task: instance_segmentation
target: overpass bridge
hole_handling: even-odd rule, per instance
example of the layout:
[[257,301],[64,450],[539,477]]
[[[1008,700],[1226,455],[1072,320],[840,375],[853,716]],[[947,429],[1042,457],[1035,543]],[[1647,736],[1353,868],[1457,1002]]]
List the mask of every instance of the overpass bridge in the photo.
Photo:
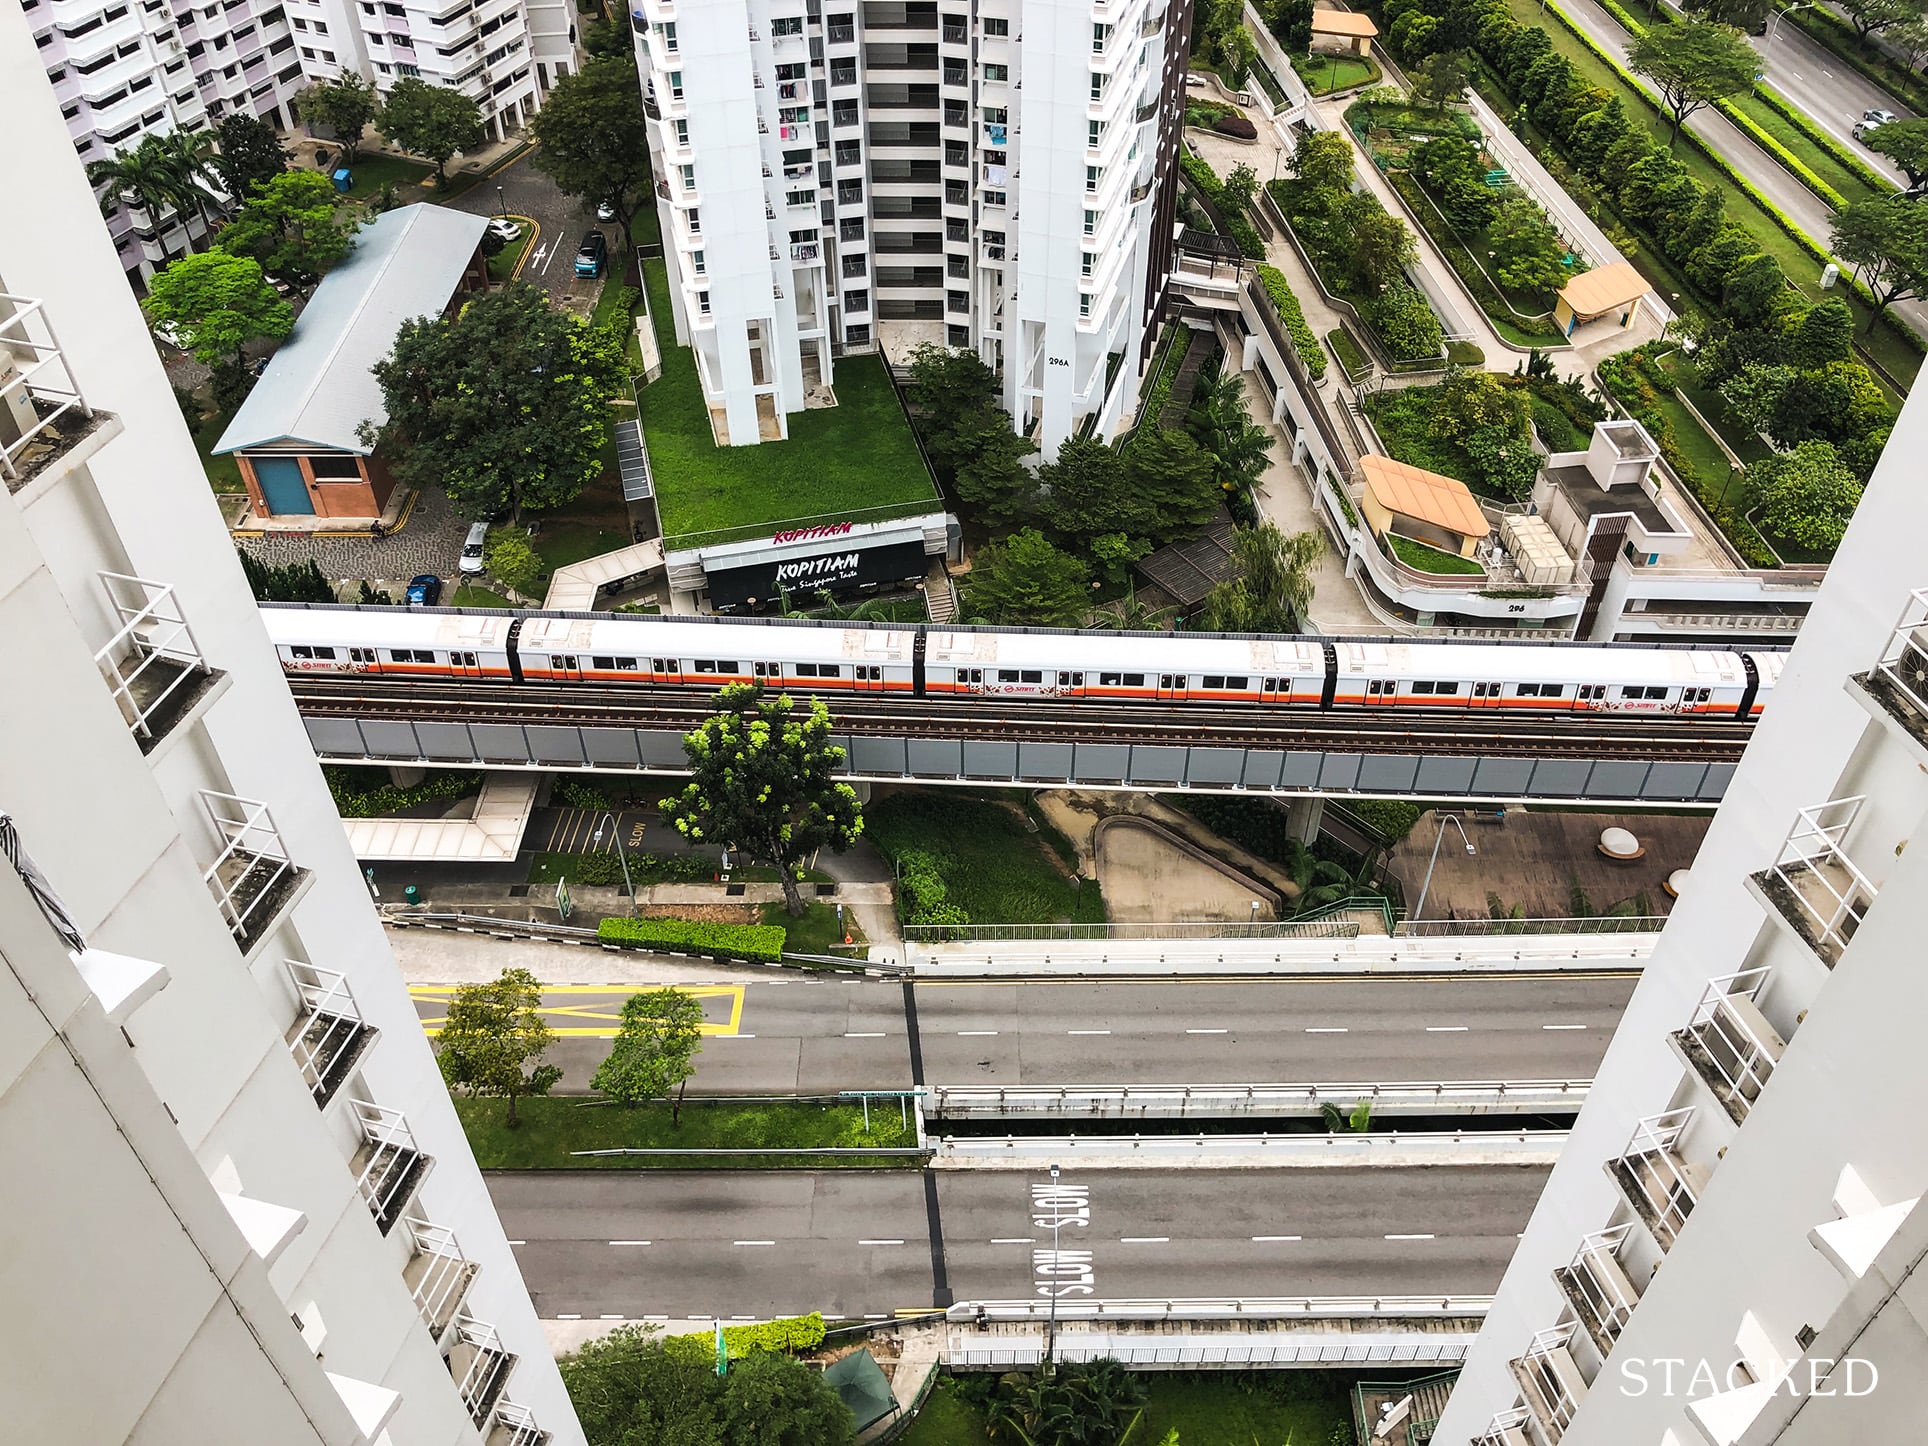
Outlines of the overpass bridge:
[[[1523,717],[1471,712],[1401,713],[1269,712],[1207,704],[980,699],[966,713],[939,698],[852,694],[836,698],[837,740],[848,752],[846,776],[859,781],[1160,791],[1231,790],[1309,797],[1351,794],[1475,802],[1609,803],[1712,807],[1718,803],[1752,731],[1749,723],[1670,715],[1576,713]],[[673,776],[687,771],[680,738],[709,715],[710,699],[686,690],[425,680],[361,674],[301,674],[288,680],[316,753],[323,761],[496,770],[591,771]]]

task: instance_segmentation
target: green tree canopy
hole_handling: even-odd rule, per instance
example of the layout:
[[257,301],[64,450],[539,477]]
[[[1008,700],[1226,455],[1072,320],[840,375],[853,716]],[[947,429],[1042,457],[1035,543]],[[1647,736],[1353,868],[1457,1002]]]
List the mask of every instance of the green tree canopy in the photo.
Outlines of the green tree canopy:
[[[1222,180],[1218,202],[1221,212],[1227,215],[1242,215],[1251,205],[1259,188],[1259,178],[1251,166],[1242,163],[1232,168]],[[1241,27],[1239,34],[1245,34]]]
[[1081,538],[1114,531],[1129,531],[1137,513],[1126,493],[1124,460],[1118,452],[1099,439],[1074,437],[1062,443],[1057,459],[1038,468],[1038,480],[1043,490],[1047,518],[1054,529],[1067,536]]
[[1486,489],[1510,500],[1526,497],[1538,473],[1538,458],[1531,444],[1529,397],[1523,388],[1506,386],[1495,373],[1458,367],[1439,386],[1439,398],[1429,426],[1433,435],[1457,443],[1471,458]]
[[1369,297],[1402,280],[1405,269],[1417,260],[1417,242],[1404,222],[1387,211],[1374,195],[1362,191],[1345,196],[1333,210],[1333,227],[1345,240],[1344,264],[1362,291]]
[[447,1016],[437,1038],[437,1059],[447,1086],[473,1096],[502,1098],[508,1101],[507,1125],[517,1126],[516,1104],[518,1097],[546,1095],[563,1074],[559,1067],[538,1063],[553,1041],[553,1032],[539,1014],[541,987],[528,969],[505,969],[496,981],[459,986],[447,1007]]
[[855,789],[835,777],[846,752],[830,742],[831,716],[819,698],[804,703],[791,693],[766,694],[759,684],[735,684],[718,693],[716,713],[683,739],[693,778],[681,793],[660,803],[665,819],[691,842],[735,845],[779,867],[788,913],[799,918],[805,910],[797,887],[802,860],[825,846],[841,854],[862,834],[863,820]]
[[359,156],[359,147],[367,128],[381,113],[381,99],[374,87],[354,71],[343,70],[336,80],[312,84],[297,97],[302,117],[311,125],[318,124],[328,129],[342,148],[342,162],[351,163]]
[[1737,29],[1709,21],[1688,20],[1673,24],[1655,25],[1635,39],[1627,54],[1630,67],[1653,83],[1673,118],[1670,147],[1688,117],[1714,101],[1750,90],[1761,67],[1758,54]]
[[371,369],[383,391],[387,420],[379,429],[364,423],[363,440],[382,443],[396,476],[413,485],[440,484],[458,513],[472,520],[519,519],[523,508],[553,508],[569,502],[603,469],[599,454],[608,432],[608,402],[625,377],[621,341],[610,330],[552,308],[544,293],[521,281],[472,298],[454,318],[415,318],[401,325],[392,354]]
[[988,544],[978,552],[966,585],[968,606],[972,612],[1000,624],[1072,627],[1079,623],[1090,605],[1090,577],[1083,561],[1054,547],[1036,528],[1026,528],[999,543]]
[[1854,319],[1850,307],[1838,297],[1830,297],[1815,304],[1802,313],[1789,338],[1790,356],[1796,365],[1809,368],[1852,359]]
[[1480,231],[1494,218],[1501,201],[1496,191],[1486,183],[1477,147],[1454,130],[1430,138],[1413,155],[1413,171],[1422,184],[1432,193],[1451,226],[1463,233]]
[[1863,488],[1851,469],[1841,461],[1834,447],[1825,441],[1802,442],[1791,453],[1755,463],[1746,470],[1744,482],[1750,497],[1760,506],[1762,519],[1770,533],[1816,550],[1829,550],[1839,545]]
[[723,1386],[723,1416],[727,1446],[848,1446],[854,1439],[854,1417],[819,1369],[773,1351],[756,1351],[732,1361]]
[[1928,284],[1928,207],[1896,195],[1854,202],[1835,213],[1832,225],[1832,250],[1842,260],[1848,262],[1875,298],[1877,316],[1896,301],[1921,295]]
[[252,339],[280,339],[291,332],[295,316],[289,304],[278,296],[255,260],[214,249],[177,260],[153,277],[143,308],[152,323],[173,327],[195,358],[216,371],[239,372],[243,346]]
[[1137,513],[1128,532],[1154,546],[1196,535],[1203,530],[1222,500],[1216,469],[1220,458],[1203,448],[1185,431],[1157,426],[1151,418],[1124,450],[1127,492]]
[[[110,159],[90,163],[85,169],[89,182],[103,189],[101,203],[102,215],[110,215],[123,204],[145,211],[158,232],[164,234],[168,226],[167,212],[175,212],[184,227],[190,215],[205,219],[210,206],[219,203],[206,182],[214,157],[207,138],[148,135],[144,135],[134,148],[116,151]],[[195,245],[189,237],[189,250]]]
[[1885,123],[1867,135],[1864,142],[1868,148],[1888,157],[1906,176],[1910,187],[1919,187],[1928,177],[1928,119],[1908,119]]
[[446,164],[455,154],[476,148],[487,135],[479,105],[461,92],[425,82],[418,77],[410,76],[397,80],[383,106],[380,121],[383,134],[395,144],[434,163],[438,185],[447,186]]
[[1242,377],[1223,367],[1198,389],[1186,425],[1204,458],[1213,482],[1223,493],[1254,489],[1268,465],[1272,440],[1271,433],[1251,420],[1244,406]]
[[325,272],[350,254],[360,222],[336,206],[338,198],[331,181],[317,171],[284,171],[257,185],[238,213],[218,235],[222,249],[257,260],[267,274],[303,292],[311,289]]
[[1567,248],[1536,202],[1522,195],[1513,197],[1502,204],[1487,233],[1495,274],[1501,283],[1519,292],[1550,294],[1565,284],[1569,273],[1565,259]]
[[1912,0],[1838,0],[1838,7],[1862,38],[1881,31],[1918,19],[1921,13],[1919,5]]
[[1353,154],[1350,144],[1341,132],[1309,129],[1296,141],[1290,162],[1291,169],[1310,196],[1323,198],[1321,203],[1308,208],[1315,210],[1329,209],[1351,191],[1354,172]]
[[1470,79],[1470,72],[1466,57],[1461,51],[1443,50],[1431,55],[1414,70],[1412,77],[1414,93],[1436,110],[1443,111],[1447,105],[1460,99]]
[[633,246],[631,219],[651,179],[647,121],[641,105],[641,89],[632,55],[590,60],[575,73],[557,80],[530,126],[539,144],[529,162],[550,176],[564,193],[591,202],[610,202],[615,208],[626,246]]
[[679,1124],[682,1095],[695,1068],[694,1059],[701,1050],[703,1008],[699,1000],[684,991],[666,987],[628,996],[623,1002],[617,1035],[608,1054],[593,1075],[590,1087],[628,1107],[664,1097],[672,1101],[672,1124]]
[[1325,551],[1319,532],[1311,530],[1285,535],[1269,521],[1253,528],[1236,528],[1233,534],[1234,578],[1215,586],[1205,600],[1201,621],[1204,630],[1226,632],[1293,633],[1304,632],[1314,592],[1311,570]]
[[256,184],[268,182],[288,169],[290,155],[270,123],[243,112],[236,112],[223,119],[215,130],[220,152],[213,162],[224,187],[237,202],[246,201]]
[[1000,408],[997,377],[974,351],[924,344],[912,351],[907,400],[917,420],[917,429],[937,474],[984,522],[1005,527],[1031,511],[1037,480],[1022,461],[1038,450],[1032,441],[1016,434],[1006,413]]

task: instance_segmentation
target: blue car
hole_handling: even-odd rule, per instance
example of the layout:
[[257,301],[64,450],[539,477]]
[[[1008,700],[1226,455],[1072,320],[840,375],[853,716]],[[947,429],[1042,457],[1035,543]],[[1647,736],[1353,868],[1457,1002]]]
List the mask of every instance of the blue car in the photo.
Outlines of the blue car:
[[414,577],[409,583],[406,590],[406,599],[410,606],[433,606],[438,604],[442,589],[442,580],[436,575],[425,574]]
[[607,242],[601,231],[591,231],[585,235],[575,256],[574,271],[576,276],[584,278],[596,278],[602,275],[607,256]]

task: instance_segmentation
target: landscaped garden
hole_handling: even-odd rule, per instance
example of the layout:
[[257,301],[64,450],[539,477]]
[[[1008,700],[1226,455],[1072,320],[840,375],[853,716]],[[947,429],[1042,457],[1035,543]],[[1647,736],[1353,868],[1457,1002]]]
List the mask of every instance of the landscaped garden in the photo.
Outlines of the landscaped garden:
[[1325,53],[1291,57],[1294,69],[1312,93],[1321,96],[1375,83],[1382,77],[1380,67],[1369,57]]
[[457,1097],[453,1100],[479,1167],[486,1169],[648,1168],[822,1168],[851,1162],[870,1168],[917,1164],[911,1157],[851,1161],[849,1157],[797,1156],[584,1156],[576,1151],[628,1148],[700,1151],[717,1149],[898,1148],[916,1145],[914,1124],[906,1130],[894,1107],[870,1109],[868,1131],[860,1105],[794,1101],[691,1103],[682,1107],[680,1124],[661,1103],[628,1108],[618,1104],[572,1096],[525,1098],[517,1102],[518,1125],[506,1123],[506,1105],[497,1099]]
[[1399,461],[1465,482],[1475,493],[1507,502],[1518,501],[1529,495],[1538,472],[1539,460],[1530,443],[1531,396],[1522,378],[1471,370],[1454,372],[1441,382],[1430,386],[1381,389],[1366,397],[1366,411],[1388,455]]
[[1485,568],[1477,562],[1406,537],[1388,533],[1385,540],[1396,558],[1415,570],[1438,575],[1461,576],[1485,576]]
[[917,922],[916,904],[946,904],[963,913],[963,919],[933,918],[929,922],[986,922],[1007,923],[1102,922],[1106,916],[1098,884],[1093,881],[1076,882],[1075,868],[1049,847],[1043,827],[1020,807],[994,798],[951,789],[902,789],[877,797],[866,810],[865,834],[903,873],[932,873],[942,885],[942,897],[933,901],[916,886],[907,891],[919,897],[901,901],[911,922]]

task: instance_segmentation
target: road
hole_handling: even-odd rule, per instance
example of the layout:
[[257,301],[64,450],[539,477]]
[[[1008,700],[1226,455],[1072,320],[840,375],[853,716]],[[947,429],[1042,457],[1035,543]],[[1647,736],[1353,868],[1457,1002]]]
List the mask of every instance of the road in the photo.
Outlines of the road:
[[[1550,973],[1520,976],[1368,976],[1279,979],[1142,979],[1126,981],[922,981],[913,986],[924,1083],[1021,1085],[1331,1083],[1591,1078],[1635,982],[1632,974]],[[903,982],[821,976],[771,978],[717,969],[714,985],[688,985],[705,1001],[705,1041],[690,1088],[697,1093],[784,1094],[909,1087],[913,1080]],[[583,985],[548,987],[543,1012],[559,1036],[548,1057],[564,1068],[563,1090],[582,1090],[613,1039],[623,997],[649,985]],[[451,985],[410,985],[428,1028],[441,1016]]]
[[[945,1288],[956,1301],[1033,1298],[1035,1251],[1053,1249],[1052,1229],[1035,1224],[1030,1191],[1047,1183],[1042,1172],[936,1172],[933,1210],[920,1172],[610,1172],[493,1174],[488,1183],[541,1317],[762,1317],[808,1313],[857,1317],[931,1306]],[[1242,1171],[1068,1171],[1061,1184],[1088,1186],[1089,1224],[1061,1226],[1056,1249],[1089,1251],[1094,1298],[1490,1293],[1497,1285],[1547,1176],[1542,1167],[1438,1167],[1378,1171],[1328,1168],[1271,1172],[1260,1181]]]
[[1770,38],[1755,37],[1752,42],[1763,56],[1767,83],[1869,166],[1903,187],[1907,179],[1889,159],[1853,140],[1852,127],[1867,109],[1888,109],[1905,119],[1913,113],[1877,85],[1862,76],[1792,22],[1782,19],[1773,26]]

